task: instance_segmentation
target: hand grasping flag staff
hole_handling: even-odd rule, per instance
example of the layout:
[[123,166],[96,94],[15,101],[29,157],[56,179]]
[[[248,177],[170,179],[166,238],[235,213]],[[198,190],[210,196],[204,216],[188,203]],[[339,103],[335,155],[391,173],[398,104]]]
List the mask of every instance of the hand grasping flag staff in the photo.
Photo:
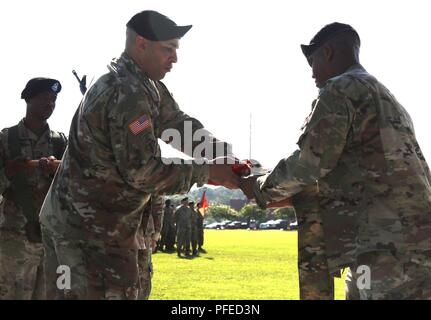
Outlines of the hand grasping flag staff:
[[[270,173],[271,170],[263,168],[261,164],[257,161],[253,159],[249,159],[251,160],[246,160],[244,161],[247,167],[248,167],[248,171],[245,169],[243,164],[241,164],[237,167],[233,167],[234,172],[239,173],[240,177],[255,176],[259,176],[264,175]],[[292,207],[293,205],[291,198],[287,198],[280,201],[268,203],[267,208],[275,208]]]
[[[231,166],[233,172],[241,177],[246,177],[259,176],[264,175],[270,173],[270,170],[263,168],[259,162],[253,159],[239,161]],[[287,198],[277,202],[268,203],[266,208],[275,208],[292,207],[293,205],[291,198]],[[210,180],[208,184],[217,185]],[[206,195],[204,191],[203,197]]]

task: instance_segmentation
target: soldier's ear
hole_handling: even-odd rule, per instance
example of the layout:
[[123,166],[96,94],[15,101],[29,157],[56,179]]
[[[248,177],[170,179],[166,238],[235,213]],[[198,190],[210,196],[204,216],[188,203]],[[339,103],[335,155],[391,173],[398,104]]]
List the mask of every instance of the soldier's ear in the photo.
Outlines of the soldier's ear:
[[135,42],[137,48],[139,48],[141,50],[146,50],[149,44],[149,41],[143,37],[137,34]]
[[331,61],[333,57],[334,53],[334,49],[333,46],[329,43],[328,43],[323,46],[322,51],[323,54],[326,62]]

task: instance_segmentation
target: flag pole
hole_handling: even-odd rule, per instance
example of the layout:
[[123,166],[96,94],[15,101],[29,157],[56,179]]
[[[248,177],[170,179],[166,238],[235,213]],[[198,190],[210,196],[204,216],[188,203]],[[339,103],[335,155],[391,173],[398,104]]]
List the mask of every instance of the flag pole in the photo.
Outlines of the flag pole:
[[252,146],[252,114],[250,111],[249,127],[249,159],[253,159],[251,158]]

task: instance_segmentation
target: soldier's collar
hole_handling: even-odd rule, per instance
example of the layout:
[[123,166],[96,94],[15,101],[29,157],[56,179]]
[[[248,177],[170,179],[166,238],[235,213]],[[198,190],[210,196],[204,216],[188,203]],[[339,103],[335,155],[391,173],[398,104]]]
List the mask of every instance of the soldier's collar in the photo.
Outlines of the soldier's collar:
[[30,139],[36,141],[37,141],[44,136],[50,133],[50,128],[48,124],[46,126],[43,132],[42,131],[40,135],[38,135],[34,132],[25,126],[25,118],[23,118],[18,124],[18,135],[20,139]]
[[141,69],[133,60],[127,53],[123,52],[119,60],[123,62],[126,67],[132,74],[136,76],[139,81],[147,88],[150,93],[151,96],[154,101],[159,102],[160,100],[159,94],[155,86],[151,80],[145,74]]
[[349,67],[347,71],[357,70],[358,69],[365,70],[365,69],[360,63],[356,63]]

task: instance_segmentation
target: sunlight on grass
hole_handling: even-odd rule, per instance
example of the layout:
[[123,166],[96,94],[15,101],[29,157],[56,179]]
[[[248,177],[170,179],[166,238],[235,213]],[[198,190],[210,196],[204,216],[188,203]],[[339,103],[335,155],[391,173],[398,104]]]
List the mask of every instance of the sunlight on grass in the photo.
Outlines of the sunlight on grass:
[[[297,263],[297,233],[293,231],[268,230],[264,231],[234,230],[205,230],[205,249],[209,252],[192,259],[179,259],[175,253],[170,254],[161,252],[154,255],[154,268],[153,289],[150,298],[154,300],[167,300],[184,299],[188,300],[237,299],[250,299],[254,300],[265,299],[275,299],[290,300],[299,298]],[[336,279],[336,299],[344,299],[344,285],[342,279]]]

